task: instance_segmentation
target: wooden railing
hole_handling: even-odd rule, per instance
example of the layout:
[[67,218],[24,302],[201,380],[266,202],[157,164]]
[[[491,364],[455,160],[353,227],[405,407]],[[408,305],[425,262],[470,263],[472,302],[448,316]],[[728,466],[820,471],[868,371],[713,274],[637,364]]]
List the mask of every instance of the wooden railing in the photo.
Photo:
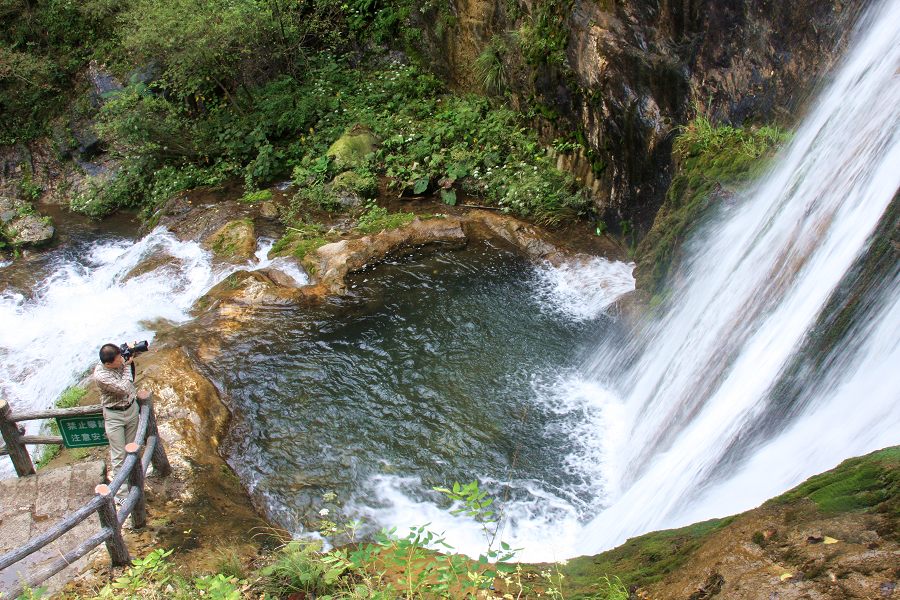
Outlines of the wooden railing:
[[[101,530],[38,571],[23,578],[20,588],[4,591],[12,598],[17,597],[25,586],[36,587],[104,542],[114,566],[128,565],[130,557],[120,529],[130,515],[133,528],[143,528],[146,523],[146,509],[144,491],[144,478],[151,463],[156,473],[164,477],[172,471],[159,435],[151,398],[140,402],[139,420],[135,441],[126,445],[127,458],[110,483],[96,486],[94,497],[43,533],[31,538],[23,545],[0,556],[0,572],[38,551],[71,530],[96,512],[100,522]],[[20,477],[34,474],[35,470],[25,444],[63,444],[62,436],[24,435],[16,424],[22,421],[60,417],[98,415],[103,414],[100,405],[20,413],[13,413],[7,402],[0,399],[0,429],[5,445],[3,452],[9,455]],[[127,479],[131,488],[117,511],[114,498]]]

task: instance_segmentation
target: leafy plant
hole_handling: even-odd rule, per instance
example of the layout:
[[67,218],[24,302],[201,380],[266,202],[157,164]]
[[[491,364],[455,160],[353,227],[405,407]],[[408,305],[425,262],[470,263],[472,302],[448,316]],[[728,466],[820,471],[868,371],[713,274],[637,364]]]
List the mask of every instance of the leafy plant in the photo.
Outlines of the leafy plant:
[[165,559],[172,554],[172,550],[156,549],[143,558],[136,558],[132,561],[132,565],[119,577],[102,588],[97,598],[115,598],[121,594],[136,595],[152,582],[158,586],[162,587],[172,579],[171,566]]
[[509,48],[507,41],[502,35],[494,35],[488,44],[476,59],[473,65],[474,74],[485,92],[499,95],[505,93],[508,87],[509,75],[504,61]]
[[366,212],[360,216],[356,226],[356,229],[364,233],[375,233],[389,229],[395,229],[407,225],[415,219],[415,214],[398,212],[394,213],[390,213],[384,208],[380,207],[372,201],[366,204]]

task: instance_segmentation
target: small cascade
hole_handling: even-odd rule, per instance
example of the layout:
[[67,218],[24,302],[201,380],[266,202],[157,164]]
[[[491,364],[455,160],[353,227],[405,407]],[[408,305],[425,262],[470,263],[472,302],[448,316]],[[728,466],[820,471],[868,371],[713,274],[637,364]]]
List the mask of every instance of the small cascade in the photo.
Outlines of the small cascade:
[[[198,298],[234,270],[248,266],[215,263],[211,254],[194,242],[181,242],[160,227],[135,243],[125,238],[107,236],[78,251],[58,249],[49,252],[42,270],[50,273],[27,294],[10,287],[0,293],[0,393],[17,410],[48,408],[67,387],[78,381],[95,364],[97,348],[107,341],[117,343],[154,337],[153,325],[161,320],[178,323],[189,319],[189,311]],[[306,275],[290,262],[265,259],[268,244],[264,241],[257,263],[248,268],[280,267],[301,284],[306,282]],[[0,462],[0,476],[7,476],[12,470],[7,460]]]

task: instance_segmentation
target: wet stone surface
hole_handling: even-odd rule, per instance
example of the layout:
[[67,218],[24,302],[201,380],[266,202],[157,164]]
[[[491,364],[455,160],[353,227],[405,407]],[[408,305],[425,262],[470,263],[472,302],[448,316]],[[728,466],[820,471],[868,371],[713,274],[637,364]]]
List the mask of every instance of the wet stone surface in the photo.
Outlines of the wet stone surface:
[[[22,545],[29,539],[51,528],[68,513],[80,507],[93,497],[95,486],[105,480],[105,463],[101,461],[90,461],[42,471],[33,476],[10,479],[0,481],[0,555]],[[97,516],[92,516],[37,553],[0,572],[0,590],[6,590],[18,584],[22,578],[40,568],[46,563],[73,549],[77,544],[100,530]],[[84,569],[89,561],[89,554],[68,567],[44,584],[49,590],[57,590],[69,579]]]

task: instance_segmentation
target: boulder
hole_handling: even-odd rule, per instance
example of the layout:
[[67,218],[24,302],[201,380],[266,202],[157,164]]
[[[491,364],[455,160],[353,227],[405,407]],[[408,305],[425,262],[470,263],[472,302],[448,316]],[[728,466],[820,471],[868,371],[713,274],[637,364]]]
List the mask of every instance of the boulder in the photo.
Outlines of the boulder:
[[256,251],[256,236],[253,220],[244,218],[228,222],[209,237],[203,240],[203,246],[211,250],[218,256],[231,259],[251,259]]
[[14,246],[37,246],[50,242],[55,232],[53,224],[49,217],[43,216],[36,212],[30,203],[22,199],[0,196],[0,228],[4,240]]
[[122,84],[110,73],[103,68],[95,61],[91,61],[88,70],[88,77],[92,85],[90,96],[91,105],[95,108],[99,108],[110,94],[123,89]]
[[417,218],[407,226],[355,239],[340,241],[324,245],[306,255],[303,262],[308,273],[316,275],[317,282],[332,293],[341,293],[345,290],[344,277],[348,274],[360,270],[366,266],[379,262],[390,256],[418,250],[426,246],[441,246],[445,248],[461,247],[468,241],[462,226],[462,220],[457,217],[449,217],[423,220]]
[[84,161],[89,160],[99,154],[103,151],[103,142],[95,132],[93,120],[82,120],[71,124],[71,133],[75,143],[75,149],[80,159]]
[[[295,299],[294,291],[296,287],[291,280],[291,287],[281,285],[277,283],[265,273],[257,271],[236,271],[215,286],[197,302],[197,306],[200,310],[215,308],[221,309],[226,306],[235,307],[283,306],[292,304]],[[275,276],[278,280],[284,281],[281,277]]]
[[54,237],[55,229],[49,217],[42,217],[36,214],[29,214],[15,219],[7,226],[7,230],[10,241],[13,245],[20,246],[38,246],[49,242]]
[[363,163],[367,155],[374,152],[378,141],[375,135],[368,127],[357,124],[335,141],[327,151],[327,156],[331,157],[336,167],[340,170],[350,169]]

